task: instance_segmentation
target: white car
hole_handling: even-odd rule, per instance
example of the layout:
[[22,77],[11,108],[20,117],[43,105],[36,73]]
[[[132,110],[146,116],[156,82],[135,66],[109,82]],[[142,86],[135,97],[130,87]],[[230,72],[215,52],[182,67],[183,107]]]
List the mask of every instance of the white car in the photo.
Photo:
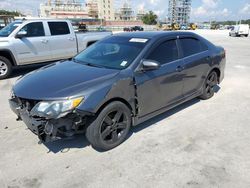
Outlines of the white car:
[[43,20],[22,20],[13,22],[1,30],[0,31],[0,79],[7,78],[11,74],[13,67],[23,65],[27,65],[37,63],[51,62],[59,60],[68,59],[73,57],[81,51],[88,47],[88,46],[101,39],[112,34],[111,32],[99,32],[79,33],[75,33],[74,29],[70,21],[64,20],[51,20],[45,19]]
[[229,36],[233,36],[237,37],[238,36],[244,36],[248,37],[249,33],[249,25],[247,24],[239,24],[241,25],[237,25],[233,27],[229,34]]

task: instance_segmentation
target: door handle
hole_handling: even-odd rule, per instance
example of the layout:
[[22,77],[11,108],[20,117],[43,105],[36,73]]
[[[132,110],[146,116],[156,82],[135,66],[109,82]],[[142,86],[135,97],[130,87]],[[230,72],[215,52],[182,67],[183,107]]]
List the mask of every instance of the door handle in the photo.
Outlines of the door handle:
[[178,66],[176,69],[177,72],[182,72],[184,69],[184,67],[182,66]]
[[48,44],[48,40],[44,39],[42,40],[41,41],[41,42],[46,44],[47,42]]

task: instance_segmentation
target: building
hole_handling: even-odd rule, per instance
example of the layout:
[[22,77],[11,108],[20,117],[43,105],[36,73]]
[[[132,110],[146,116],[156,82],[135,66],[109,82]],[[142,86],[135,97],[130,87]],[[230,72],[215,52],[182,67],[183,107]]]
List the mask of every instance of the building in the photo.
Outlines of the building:
[[88,12],[89,17],[93,18],[97,18],[99,17],[98,2],[95,0],[87,0],[86,5]]
[[134,12],[130,4],[126,1],[125,1],[122,6],[122,7],[117,10],[115,14],[115,20],[126,21],[131,21],[135,20],[134,13]]
[[80,1],[74,0],[69,0],[65,1],[61,0],[56,0],[52,2],[50,1],[52,0],[48,0],[48,2],[40,5],[40,17],[63,18],[62,19],[70,18],[69,19],[83,18],[87,18],[89,17],[88,12],[86,8],[83,3],[78,2]]
[[190,20],[191,6],[191,1],[193,0],[169,0],[168,16],[168,20],[170,24],[174,23],[183,24],[189,24]]
[[136,16],[136,20],[142,20],[143,16],[145,16],[147,12],[143,9],[139,9]]
[[79,18],[86,19],[84,18],[89,18],[109,20],[114,20],[114,0],[86,0],[86,4],[82,3],[81,4],[79,0],[53,0],[55,1],[48,0],[48,2],[40,5],[40,16],[43,17],[64,18],[74,19]]
[[98,5],[98,15],[99,19],[103,19],[108,21],[116,19],[113,17],[115,17],[114,14],[115,16],[114,9],[114,0],[94,0],[97,1]]

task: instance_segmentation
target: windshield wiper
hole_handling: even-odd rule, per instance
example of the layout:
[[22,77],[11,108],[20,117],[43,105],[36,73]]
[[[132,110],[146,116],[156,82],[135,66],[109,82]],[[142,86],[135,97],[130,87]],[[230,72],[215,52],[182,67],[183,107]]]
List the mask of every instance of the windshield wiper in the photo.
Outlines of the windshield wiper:
[[82,61],[75,58],[71,59],[75,62],[84,64],[85,65],[93,67],[104,68],[108,68],[102,65],[95,64]]

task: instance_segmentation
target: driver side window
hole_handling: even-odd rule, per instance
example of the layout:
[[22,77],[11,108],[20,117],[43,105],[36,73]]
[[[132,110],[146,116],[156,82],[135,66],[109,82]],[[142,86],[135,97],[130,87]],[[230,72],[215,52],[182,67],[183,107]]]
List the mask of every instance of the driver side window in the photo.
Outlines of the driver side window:
[[30,23],[24,26],[20,31],[25,31],[27,33],[25,37],[38,37],[45,36],[45,34],[43,24],[42,22],[33,22],[35,23]]
[[179,58],[177,44],[176,45],[176,40],[170,40],[161,44],[151,52],[147,58],[147,59],[156,61],[160,63],[161,65],[169,63],[178,59]]

